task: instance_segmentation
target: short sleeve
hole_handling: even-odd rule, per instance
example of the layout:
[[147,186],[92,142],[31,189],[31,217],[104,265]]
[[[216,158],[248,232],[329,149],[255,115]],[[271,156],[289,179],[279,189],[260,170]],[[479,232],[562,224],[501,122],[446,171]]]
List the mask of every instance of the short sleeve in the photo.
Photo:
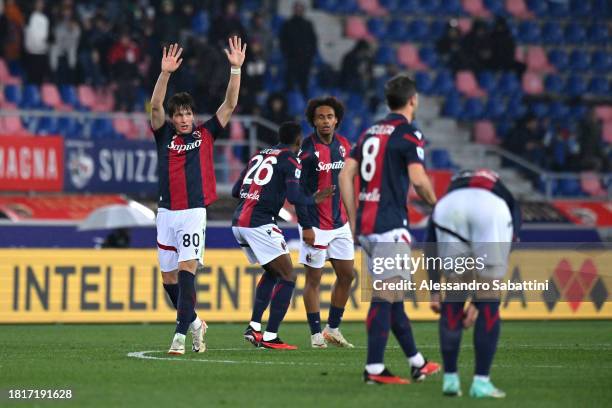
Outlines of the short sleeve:
[[221,124],[218,119],[215,113],[210,119],[203,123],[200,128],[206,129],[210,133],[214,140],[222,136],[225,130],[225,129]]
[[422,135],[419,130],[411,130],[406,131],[402,130],[402,149],[401,149],[405,156],[406,160],[409,164],[415,163],[419,163],[425,165],[425,156],[424,147],[425,143]]
[[159,129],[155,130],[154,130],[152,126],[150,124],[150,128],[154,135],[156,142],[162,142],[167,136],[168,135],[170,126],[167,121],[164,121],[164,123]]
[[302,167],[300,163],[298,162],[297,157],[287,154],[282,156],[281,166],[285,175],[285,182],[299,182],[301,175]]
[[359,162],[361,161],[361,157],[362,149],[361,144],[362,146],[362,140],[360,139],[353,147],[350,151],[350,157],[354,159]]

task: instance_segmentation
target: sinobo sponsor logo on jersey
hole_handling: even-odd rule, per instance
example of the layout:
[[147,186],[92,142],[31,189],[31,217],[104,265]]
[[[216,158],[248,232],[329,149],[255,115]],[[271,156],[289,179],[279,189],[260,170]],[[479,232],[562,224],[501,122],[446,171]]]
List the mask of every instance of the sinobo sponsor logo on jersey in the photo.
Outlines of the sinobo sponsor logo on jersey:
[[259,201],[260,196],[258,192],[250,193],[245,192],[241,192],[240,197],[242,199],[246,199],[255,200]]
[[174,139],[167,147],[171,150],[177,151],[175,152],[180,153],[192,150],[200,147],[202,142],[202,140],[197,140],[193,142],[186,144],[175,144]]
[[337,161],[335,162],[329,163],[325,163],[319,162],[318,164],[317,171],[323,171],[328,172],[331,170],[343,169],[345,162],[343,161]]
[[378,188],[374,188],[371,192],[361,191],[359,194],[359,201],[379,202],[380,200],[380,192]]

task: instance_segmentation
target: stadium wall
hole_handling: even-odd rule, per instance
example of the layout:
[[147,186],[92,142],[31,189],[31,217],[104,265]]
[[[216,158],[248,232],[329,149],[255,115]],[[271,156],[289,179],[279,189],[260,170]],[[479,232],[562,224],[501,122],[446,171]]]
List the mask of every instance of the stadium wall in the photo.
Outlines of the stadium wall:
[[[156,250],[88,250],[34,249],[4,250],[0,251],[0,323],[173,322],[175,314],[164,292],[157,264]],[[564,250],[517,250],[512,253],[509,269],[512,280],[549,280],[549,290],[530,293],[519,291],[503,292],[502,319],[612,319],[612,305],[609,301],[609,293],[612,283],[610,269],[612,262],[612,250],[584,250],[572,252]],[[205,319],[212,322],[247,321],[250,315],[254,291],[261,267],[249,265],[240,250],[208,250],[205,255],[205,265],[199,271],[197,280],[198,310]],[[367,301],[363,301],[359,283],[365,278],[361,273],[361,258],[358,252],[356,262],[356,278],[345,314],[345,320],[364,320],[368,307]],[[415,320],[432,320],[436,317],[429,309],[425,292],[419,292],[406,301],[408,314]],[[303,321],[305,316],[302,298],[304,279],[303,268],[297,267],[298,279],[293,300],[286,321]],[[334,276],[331,268],[325,268],[321,286],[322,312],[327,312]],[[425,273],[419,270],[414,281],[425,279]],[[292,254],[296,266],[297,253]]]

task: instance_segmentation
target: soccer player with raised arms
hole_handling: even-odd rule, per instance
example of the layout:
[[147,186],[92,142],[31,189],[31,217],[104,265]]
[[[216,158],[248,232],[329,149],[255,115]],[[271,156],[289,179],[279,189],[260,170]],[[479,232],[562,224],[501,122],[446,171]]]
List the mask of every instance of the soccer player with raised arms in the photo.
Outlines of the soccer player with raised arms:
[[229,46],[225,53],[231,66],[230,77],[224,101],[212,118],[200,125],[194,125],[194,103],[192,97],[186,92],[177,93],[170,98],[167,104],[170,121],[167,121],[163,104],[170,76],[181,66],[183,49],[176,44],[164,47],[160,73],[151,98],[151,126],[154,133],[158,155],[159,196],[157,220],[157,237],[158,255],[164,288],[177,311],[177,323],[169,354],[182,355],[185,351],[185,339],[188,329],[192,334],[192,351],[197,352],[206,351],[204,337],[207,327],[195,312],[196,297],[195,282],[195,273],[203,254],[206,223],[206,207],[217,199],[215,174],[213,166],[213,143],[227,125],[238,101],[241,67],[245,58],[246,46],[237,36],[228,40]]
[[[232,228],[235,238],[246,254],[250,264],[258,263],[265,269],[256,289],[254,306],[251,320],[243,337],[257,347],[291,350],[298,348],[282,341],[278,335],[278,329],[288,309],[295,285],[296,277],[285,239],[275,221],[286,199],[294,205],[315,205],[330,197],[335,190],[335,186],[329,186],[308,196],[302,192],[299,181],[302,168],[296,155],[301,143],[302,138],[300,125],[294,122],[284,122],[279,129],[279,144],[260,151],[253,156],[232,189],[232,196],[241,199],[233,215]],[[265,332],[261,334],[261,317],[270,304],[269,318]]]
[[[369,271],[375,279],[380,279],[385,283],[399,283],[403,279],[410,279],[403,270],[388,270],[379,275],[374,273],[370,259],[382,256],[391,257],[400,252],[409,255],[411,238],[408,229],[409,220],[406,202],[410,183],[414,186],[417,193],[426,203],[433,206],[437,200],[424,166],[424,141],[422,133],[413,124],[415,113],[418,107],[418,97],[414,81],[402,73],[389,80],[385,87],[386,102],[392,113],[366,130],[360,137],[340,174],[340,190],[352,230],[358,237],[370,260]],[[404,291],[377,290],[373,288],[371,302],[366,322],[368,337],[367,361],[363,375],[365,383],[392,384],[408,384],[409,380],[391,374],[384,364],[384,355],[390,329],[394,334],[409,362],[412,378],[418,382],[439,371],[439,364],[427,361],[417,349],[408,317],[404,311]],[[357,210],[355,206],[355,195],[354,180],[358,175],[360,183]]]
[[[311,332],[311,347],[316,348],[326,348],[328,343],[341,347],[354,347],[344,337],[339,329],[345,306],[348,300],[353,279],[354,243],[345,209],[342,203],[339,188],[333,196],[314,206],[305,206],[295,205],[302,239],[298,261],[306,267],[306,281],[303,295],[307,318]],[[318,190],[338,184],[338,176],[350,151],[350,142],[336,132],[344,114],[344,106],[334,96],[309,100],[306,112],[306,118],[315,131],[303,141],[299,155],[302,167],[301,184],[306,194],[311,194]],[[322,332],[320,322],[320,301],[319,292],[323,266],[329,258],[336,274],[336,280],[333,286],[327,324]]]

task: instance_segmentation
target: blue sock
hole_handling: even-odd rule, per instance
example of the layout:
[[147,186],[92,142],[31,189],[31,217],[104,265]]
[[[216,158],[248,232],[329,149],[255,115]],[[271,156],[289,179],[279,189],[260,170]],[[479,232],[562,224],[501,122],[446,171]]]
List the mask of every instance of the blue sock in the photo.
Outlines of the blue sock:
[[500,301],[495,302],[479,302],[475,304],[479,311],[474,328],[474,344],[476,361],[475,374],[488,377],[496,350],[500,332],[500,323],[499,309]]
[[463,328],[464,302],[443,302],[441,306],[441,313],[439,323],[439,337],[441,354],[443,359],[444,369],[446,373],[457,373],[457,364]]
[[307,317],[308,323],[310,327],[311,335],[322,332],[321,331],[320,318],[320,312],[315,312],[311,313],[307,313]]
[[344,312],[344,308],[336,307],[332,305],[330,307],[328,319],[327,325],[328,323],[329,327],[334,329],[339,327]]
[[368,341],[367,364],[372,364],[383,363],[384,359],[384,355],[390,327],[391,309],[391,303],[384,301],[372,301],[368,314],[366,322]]
[[414,339],[409,318],[406,314],[404,308],[404,301],[392,303],[391,310],[391,328],[406,357],[413,357],[418,351]]
[[195,275],[187,271],[181,270],[178,274],[178,291],[177,314],[177,320],[176,333],[186,334],[190,324],[195,319],[195,305],[196,301],[195,288]]
[[163,284],[163,286],[175,310],[177,309],[178,290],[178,284]]
[[259,281],[256,288],[255,295],[253,310],[251,318],[251,321],[260,323],[265,310],[269,305],[272,292],[277,280],[273,275],[266,271],[264,272]]
[[279,280],[275,287],[274,287],[271,299],[269,321],[265,330],[271,333],[278,333],[278,329],[288,309],[295,286],[295,282],[283,280]]

